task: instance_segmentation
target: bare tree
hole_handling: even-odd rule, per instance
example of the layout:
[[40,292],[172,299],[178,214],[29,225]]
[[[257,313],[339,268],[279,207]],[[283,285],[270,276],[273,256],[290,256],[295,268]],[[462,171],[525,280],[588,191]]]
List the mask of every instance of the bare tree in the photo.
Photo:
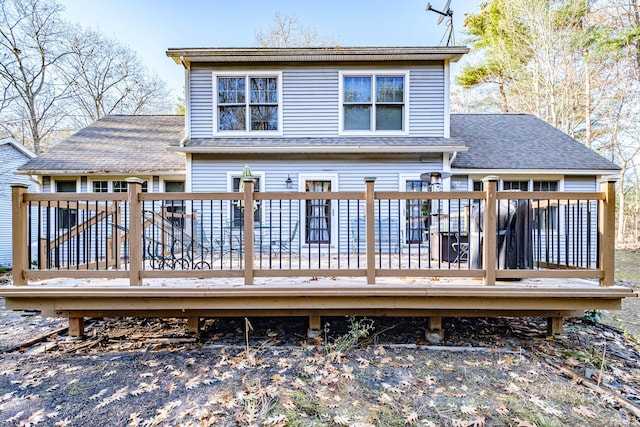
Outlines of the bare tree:
[[134,51],[118,41],[104,36],[96,30],[76,28],[72,34],[71,53],[65,62],[65,78],[70,86],[73,95],[70,99],[70,104],[77,110],[76,120],[85,125],[106,115],[117,114],[168,113],[171,109],[168,90],[165,83],[155,76],[151,75],[140,61]]
[[3,125],[8,132],[26,134],[37,154],[41,153],[43,141],[63,118],[62,110],[58,108],[61,100],[69,96],[69,87],[62,81],[54,77],[56,70],[68,54],[66,47],[66,25],[60,19],[61,6],[52,1],[42,0],[5,0],[0,3],[0,80],[5,89],[5,93],[9,101],[3,110]]
[[320,35],[314,27],[301,24],[298,17],[294,15],[284,15],[279,12],[275,12],[272,25],[267,30],[256,32],[255,37],[256,44],[260,47],[276,47],[280,48],[287,47],[331,47],[336,46],[340,43],[335,37],[327,35]]

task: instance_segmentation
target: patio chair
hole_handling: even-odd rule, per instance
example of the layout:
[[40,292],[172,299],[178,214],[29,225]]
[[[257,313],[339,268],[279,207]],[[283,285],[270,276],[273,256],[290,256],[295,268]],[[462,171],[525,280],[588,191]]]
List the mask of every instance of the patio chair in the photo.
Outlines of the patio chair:
[[284,253],[292,254],[292,243],[295,239],[298,231],[299,223],[297,220],[291,232],[288,239],[275,239],[271,240],[271,250],[274,257]]
[[456,258],[453,261],[453,263],[467,262],[469,255],[469,242],[462,242],[460,233],[452,233],[455,239],[455,240],[451,245],[456,254]]

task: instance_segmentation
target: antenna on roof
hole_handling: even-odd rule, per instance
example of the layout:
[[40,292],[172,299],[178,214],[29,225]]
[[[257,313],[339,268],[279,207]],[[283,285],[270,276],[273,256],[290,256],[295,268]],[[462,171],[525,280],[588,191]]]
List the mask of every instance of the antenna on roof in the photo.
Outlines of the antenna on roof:
[[437,21],[437,25],[441,24],[442,21],[448,17],[447,28],[443,37],[440,41],[441,45],[445,38],[447,39],[446,46],[455,45],[455,40],[453,22],[453,11],[450,7],[451,0],[447,0],[446,4],[442,10],[434,9],[430,3],[427,4],[426,11],[434,12],[440,15]]

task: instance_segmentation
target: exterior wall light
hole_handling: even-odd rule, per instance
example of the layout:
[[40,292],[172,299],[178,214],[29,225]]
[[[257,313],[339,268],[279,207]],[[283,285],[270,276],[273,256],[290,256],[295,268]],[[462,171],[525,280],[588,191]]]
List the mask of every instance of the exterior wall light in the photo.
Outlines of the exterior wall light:
[[293,182],[289,174],[286,180],[285,181],[285,185],[286,189],[292,189],[292,186]]

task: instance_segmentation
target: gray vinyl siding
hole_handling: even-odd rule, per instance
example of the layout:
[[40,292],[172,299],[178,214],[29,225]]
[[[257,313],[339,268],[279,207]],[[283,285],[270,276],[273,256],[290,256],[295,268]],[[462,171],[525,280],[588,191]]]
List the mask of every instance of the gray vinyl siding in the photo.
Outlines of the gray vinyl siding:
[[12,265],[12,194],[10,184],[15,183],[22,183],[30,185],[29,191],[35,191],[34,185],[25,175],[15,175],[14,171],[27,162],[29,158],[9,144],[4,144],[0,146],[0,157],[3,162],[3,173],[0,174],[0,216],[3,220],[0,223],[0,265],[7,267]]
[[190,79],[190,107],[191,105],[190,116],[191,136],[195,138],[204,138],[212,136],[214,123],[213,122],[213,77],[211,69],[203,69],[195,68],[191,70]]
[[[337,187],[333,191],[364,191],[365,187],[364,177],[372,176],[376,178],[375,187],[376,191],[405,191],[401,186],[400,175],[418,175],[426,170],[441,170],[441,162],[436,160],[431,163],[411,162],[359,161],[329,160],[321,162],[311,160],[290,162],[249,159],[241,161],[217,161],[194,157],[192,167],[192,188],[193,192],[204,191],[227,191],[228,172],[238,173],[248,161],[253,172],[264,172],[261,178],[264,182],[264,191],[299,191],[299,179],[301,175],[314,175],[311,179],[328,180],[337,175]],[[282,218],[284,228],[293,227],[297,220],[299,227],[299,233],[293,246],[300,244],[298,239],[305,234],[304,220],[301,210],[304,206],[295,202],[291,204],[274,202],[270,204],[265,202],[262,213],[265,222],[270,218]],[[348,209],[346,201],[334,202],[332,204],[333,225],[340,229],[340,241],[333,240],[333,247],[345,252],[353,236],[344,235],[349,221],[353,222],[358,216],[357,202],[351,202]],[[376,215],[382,218],[399,218],[401,205],[397,201],[382,201]],[[212,212],[204,212],[202,216],[205,229],[209,227],[207,217],[222,218],[228,222],[230,203],[215,204]],[[286,190],[284,181],[290,176],[293,182],[293,189]],[[364,218],[364,202],[360,201],[360,216]],[[347,209],[351,211],[347,216]]]
[[339,76],[338,70],[308,70],[303,69],[299,70],[284,70],[283,75],[283,131],[285,136],[307,137],[312,136],[334,136],[338,134]]
[[578,191],[582,191],[589,192],[598,191],[598,187],[597,182],[595,176],[565,176],[564,181],[564,191],[571,192]]
[[412,69],[410,77],[410,110],[409,114],[410,132],[411,136],[423,136],[440,137],[444,135],[445,97],[444,65],[438,66],[431,66],[418,69]]
[[[339,113],[341,106],[339,90],[339,77],[341,68],[294,68],[282,70],[283,127],[282,131],[283,137],[326,137],[339,135]],[[414,67],[409,69],[409,98],[406,106],[409,110],[409,135],[414,136],[425,136],[440,137],[444,136],[445,110],[444,64],[431,64],[420,68]],[[191,72],[190,82],[191,136],[195,138],[213,137],[215,129],[214,89],[213,74],[216,70],[209,68],[193,68]],[[363,72],[375,71],[384,73],[384,68],[364,67]],[[395,70],[407,70],[407,68],[391,68]],[[355,68],[344,68],[351,71]]]

